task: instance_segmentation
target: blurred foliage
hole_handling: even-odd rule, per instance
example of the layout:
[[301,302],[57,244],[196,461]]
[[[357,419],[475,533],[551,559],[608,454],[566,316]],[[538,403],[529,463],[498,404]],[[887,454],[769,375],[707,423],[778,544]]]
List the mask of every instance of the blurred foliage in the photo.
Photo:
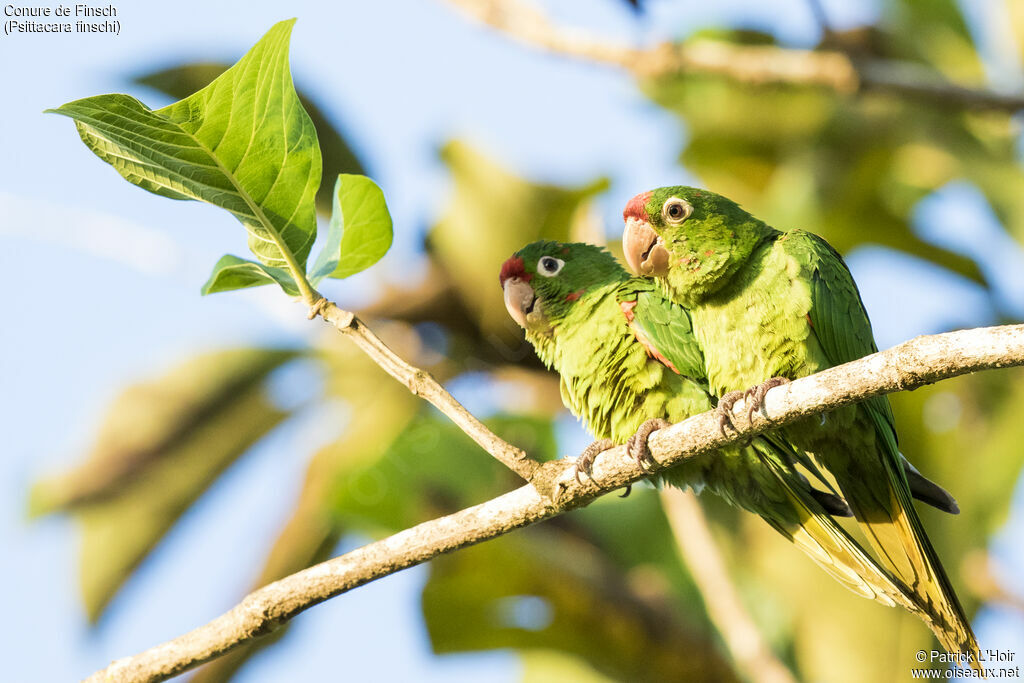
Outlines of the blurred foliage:
[[262,382],[269,372],[296,355],[289,351],[245,349],[212,353],[194,358],[158,379],[128,387],[112,404],[95,443],[85,462],[68,473],[39,481],[30,493],[30,511],[36,514],[67,510],[82,522],[80,584],[87,615],[95,621],[130,573],[213,480],[253,444],[288,415],[267,400]]
[[609,187],[608,179],[598,179],[583,187],[568,189],[532,183],[523,180],[462,142],[454,141],[444,146],[440,156],[451,172],[454,190],[444,214],[429,234],[429,248],[473,317],[479,319],[485,334],[496,335],[506,343],[517,343],[522,336],[503,308],[495,306],[494,284],[497,280],[495,264],[500,264],[524,244],[542,237],[559,240],[578,239],[579,233],[587,230],[586,200]]
[[[728,195],[779,228],[801,227],[822,234],[843,252],[869,243],[906,252],[989,287],[974,260],[926,242],[910,226],[917,202],[952,181],[966,181],[981,190],[1008,233],[1024,243],[1024,171],[1017,148],[1018,128],[1007,114],[968,112],[879,93],[840,95],[810,88],[739,86],[716,77],[685,77],[639,83],[649,100],[677,116],[688,135],[679,160],[710,188]],[[653,492],[640,487],[629,499],[603,498],[583,510],[435,560],[423,592],[423,617],[437,654],[509,647],[521,651],[527,680],[734,680],[736,676],[706,614]],[[593,217],[592,199],[609,185],[601,178],[570,189],[530,182],[462,141],[452,140],[440,151],[453,183],[446,207],[427,237],[425,279],[384,290],[363,316],[400,355],[446,382],[472,373],[491,385],[499,414],[488,421],[501,434],[537,457],[555,457],[553,418],[562,414],[556,379],[544,371],[502,307],[496,271],[512,252],[534,238],[602,240],[604,229]],[[294,356],[271,351],[234,366],[219,355],[197,375],[192,363],[147,387],[178,387],[179,399],[131,394],[115,405],[93,452],[79,469],[36,486],[32,504],[36,513],[70,510],[84,521],[82,582],[88,612],[94,619],[126,576],[184,510],[243,450],[286,416],[261,394],[266,373]],[[381,536],[502,493],[520,482],[338,335],[327,331],[308,351],[325,378],[324,402],[339,409],[340,436],[313,455],[293,512],[274,543],[255,586],[327,557],[345,535]],[[838,585],[760,521],[705,495],[703,501],[732,577],[766,640],[802,681],[894,680],[906,675],[916,650],[935,646],[920,620],[859,598]],[[966,376],[892,398],[903,450],[921,470],[952,490],[964,512],[955,517],[922,508],[924,522],[970,614],[985,591],[963,571],[1005,519],[1012,489],[1020,477],[1024,380],[1019,370]],[[886,0],[878,24],[826,35],[829,46],[859,58],[908,60],[958,82],[981,83],[982,66],[958,6],[953,0]],[[304,99],[324,149],[324,173],[360,172],[360,165],[328,117]],[[178,98],[211,80],[223,66],[191,64],[138,78]],[[225,681],[255,650],[272,644],[280,632],[199,669],[197,680]],[[715,35],[740,42],[773,42],[769,35],[719,29]],[[1024,10],[1010,2],[1009,14],[1024,46]]]

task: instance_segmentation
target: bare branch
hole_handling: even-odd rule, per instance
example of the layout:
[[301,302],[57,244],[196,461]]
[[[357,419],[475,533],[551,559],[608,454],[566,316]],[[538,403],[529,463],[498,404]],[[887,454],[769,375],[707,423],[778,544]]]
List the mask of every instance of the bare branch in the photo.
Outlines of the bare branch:
[[747,46],[703,39],[682,44],[664,43],[645,49],[611,45],[603,40],[580,31],[555,26],[540,12],[519,0],[447,0],[476,19],[522,42],[562,55],[623,68],[642,78],[690,75],[712,75],[751,85],[783,84],[821,87],[843,94],[874,90],[920,99],[946,106],[1014,112],[1024,108],[1024,95],[961,86],[944,81],[922,65],[881,59],[854,60],[844,53],[832,50],[806,50],[769,46]]
[[[588,503],[592,499],[645,477],[649,472],[641,471],[622,445],[603,453],[594,464],[594,478],[576,482],[571,459],[542,464],[527,485],[479,505],[424,523],[282,579],[252,593],[229,612],[187,634],[132,657],[121,659],[86,679],[93,682],[165,680],[271,631],[311,606],[356,587],[450,551],[484,541]],[[765,415],[757,413],[751,425],[740,419],[737,433],[722,434],[713,410],[654,433],[648,441],[658,470],[798,419],[823,412],[879,394],[908,390],[944,379],[981,370],[1024,365],[1024,325],[1008,325],[920,337],[890,349],[770,390],[764,400]],[[327,306],[326,317],[342,330],[352,327],[355,317]],[[742,402],[736,403],[735,414],[743,414]]]
[[762,637],[729,578],[729,573],[709,529],[705,516],[694,492],[665,487],[659,493],[681,556],[691,573],[703,599],[710,618],[721,635],[732,657],[744,678],[754,683],[796,683],[790,670],[776,658]]
[[525,480],[530,481],[541,465],[521,450],[498,437],[466,409],[426,371],[413,367],[399,357],[356,316],[321,298],[311,311],[311,317],[318,314],[342,333],[347,335],[372,359],[383,369],[400,382],[407,386],[412,393],[425,399],[437,408],[485,450]]

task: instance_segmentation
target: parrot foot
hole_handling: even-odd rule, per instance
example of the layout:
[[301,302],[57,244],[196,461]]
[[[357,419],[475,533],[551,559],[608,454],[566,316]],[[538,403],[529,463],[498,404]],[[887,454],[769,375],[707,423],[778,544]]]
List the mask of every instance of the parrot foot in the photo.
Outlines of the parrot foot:
[[747,402],[747,418],[748,424],[752,423],[753,414],[761,410],[763,406],[763,402],[767,391],[775,387],[790,383],[789,379],[784,377],[776,376],[760,384],[750,388],[743,392],[743,397],[746,404]]
[[627,442],[627,449],[629,453],[634,459],[643,471],[648,463],[655,464],[648,447],[647,441],[651,433],[658,430],[672,425],[669,421],[662,418],[656,418],[645,421],[636,432]]
[[743,391],[732,391],[725,394],[719,399],[715,412],[718,418],[719,429],[723,436],[726,436],[726,429],[727,427],[737,432],[733,419],[732,409],[735,403],[745,396]]
[[595,459],[598,454],[615,446],[615,443],[610,439],[600,439],[590,444],[577,459],[576,465],[575,478],[578,483],[582,484],[580,477],[581,472],[592,478],[591,473],[592,467]]

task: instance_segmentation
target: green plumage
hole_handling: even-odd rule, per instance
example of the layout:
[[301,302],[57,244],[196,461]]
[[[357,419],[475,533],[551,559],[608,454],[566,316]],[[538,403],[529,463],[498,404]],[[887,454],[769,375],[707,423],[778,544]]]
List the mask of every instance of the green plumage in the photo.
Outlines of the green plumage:
[[[689,187],[662,188],[640,197],[644,207],[629,209],[630,216],[650,226],[667,252],[667,272],[656,273],[668,296],[691,309],[696,337],[705,357],[706,372],[711,392],[719,396],[756,385],[773,377],[798,378],[876,352],[870,324],[853,280],[840,255],[818,236],[802,231],[780,232],[759,221],[732,202],[716,194]],[[913,590],[917,609],[948,651],[978,653],[977,643],[958,600],[915,511],[898,448],[893,416],[887,397],[881,396],[830,412],[823,421],[812,417],[783,430],[788,441],[813,454],[820,465],[830,471],[885,567]],[[670,215],[665,207],[682,200],[688,205]]]
[[[584,421],[593,436],[624,444],[647,419],[662,418],[675,422],[713,408],[715,402],[704,378],[704,361],[686,309],[668,300],[650,280],[630,278],[609,253],[589,245],[536,242],[521,249],[501,270],[510,313],[526,328],[526,336],[542,360],[560,374],[563,401],[573,414]],[[889,605],[911,606],[906,588],[891,579],[825,511],[809,483],[793,466],[803,458],[778,437],[757,437],[749,446],[731,448],[715,454],[688,459],[684,463],[655,476],[663,482],[683,488],[708,489],[737,505],[759,515],[852,591]],[[555,275],[545,276],[544,260],[558,267]],[[813,475],[815,466],[804,460]],[[509,295],[512,290],[526,296]]]

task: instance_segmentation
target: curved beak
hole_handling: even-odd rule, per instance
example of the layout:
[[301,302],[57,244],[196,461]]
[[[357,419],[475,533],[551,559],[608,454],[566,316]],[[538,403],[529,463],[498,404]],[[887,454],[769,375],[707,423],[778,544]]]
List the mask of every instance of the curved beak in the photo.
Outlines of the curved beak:
[[526,282],[518,277],[512,277],[505,280],[503,284],[504,298],[505,305],[511,317],[523,328],[527,328],[527,318],[534,310],[537,298],[531,286]]
[[649,223],[639,218],[629,217],[626,221],[623,237],[623,247],[625,258],[631,270],[636,274],[642,276],[663,276],[668,272],[669,253],[662,239],[651,227]]

